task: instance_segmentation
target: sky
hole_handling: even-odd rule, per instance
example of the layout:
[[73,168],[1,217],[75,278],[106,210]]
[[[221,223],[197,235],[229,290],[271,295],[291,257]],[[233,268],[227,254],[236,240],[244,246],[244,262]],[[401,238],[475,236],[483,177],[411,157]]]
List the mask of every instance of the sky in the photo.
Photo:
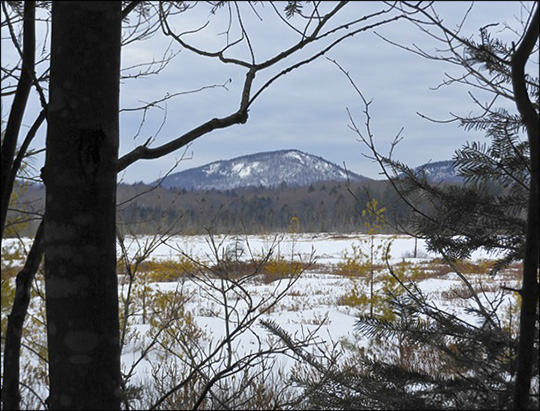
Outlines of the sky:
[[[224,159],[266,151],[296,149],[318,156],[370,178],[381,178],[379,166],[365,156],[370,153],[350,127],[349,111],[360,128],[366,124],[365,106],[346,76],[330,59],[337,61],[349,74],[369,103],[370,127],[377,148],[383,155],[388,152],[392,140],[401,132],[402,140],[394,151],[394,157],[414,167],[428,162],[452,159],[454,152],[468,141],[483,140],[482,134],[464,131],[455,123],[437,123],[427,120],[423,116],[446,121],[454,114],[464,116],[481,112],[469,95],[470,91],[482,102],[490,101],[490,97],[460,85],[438,87],[445,79],[446,74],[457,75],[463,72],[445,62],[428,60],[382,40],[379,35],[408,47],[415,45],[431,54],[442,46],[409,22],[395,21],[358,34],[342,42],[324,56],[276,80],[251,104],[248,122],[212,132],[199,138],[185,149],[155,160],[142,160],[130,166],[119,175],[119,180],[126,183],[142,182],[151,183],[172,170],[176,172]],[[151,139],[151,148],[163,144],[215,117],[226,116],[238,110],[245,68],[220,62],[210,57],[199,56],[181,46],[160,30],[145,40],[128,42],[122,49],[122,75],[135,75],[145,68],[139,64],[160,60],[165,52],[176,55],[158,74],[135,79],[126,77],[121,83],[120,156]],[[210,5],[200,2],[193,8],[170,19],[170,26],[176,33],[195,31],[182,37],[189,43],[209,51],[216,51],[238,38],[240,32],[234,8],[223,7],[211,15]],[[264,61],[297,41],[299,35],[288,24],[301,27],[299,19],[280,20],[267,2],[260,2],[253,10],[244,2],[240,2],[242,20],[257,62]],[[462,29],[465,36],[477,36],[479,27],[499,22],[491,31],[507,41],[519,39],[508,30],[502,30],[504,23],[517,29],[524,10],[519,2],[488,1],[475,3]],[[470,5],[466,2],[435,2],[435,9],[450,28],[461,22]],[[340,24],[386,7],[380,2],[352,2],[335,16]],[[255,91],[268,79],[287,66],[281,64],[275,69],[258,74],[254,84]],[[228,49],[226,56],[249,59],[245,42]],[[133,109],[175,93],[181,93],[146,111]],[[2,32],[2,65],[14,55],[4,46],[6,34]],[[28,126],[33,121],[32,110],[37,110],[37,99],[35,94],[25,121]],[[33,146],[37,149],[44,147],[45,139],[43,129]],[[300,58],[317,51],[321,45],[301,51]],[[2,103],[2,120],[6,121],[8,104]],[[50,33],[46,27],[38,27],[38,33],[45,37]],[[41,167],[43,155],[35,160],[36,170]],[[276,7],[281,13],[286,3],[278,3]],[[234,19],[227,33],[230,11]],[[323,7],[331,7],[333,2],[323,2]]]

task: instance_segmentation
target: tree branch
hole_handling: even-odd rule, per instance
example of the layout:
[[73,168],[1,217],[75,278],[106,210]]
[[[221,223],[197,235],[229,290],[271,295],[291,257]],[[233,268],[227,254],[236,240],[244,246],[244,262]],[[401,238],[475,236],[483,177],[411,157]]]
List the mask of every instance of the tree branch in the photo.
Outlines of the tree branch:
[[228,127],[235,124],[244,124],[247,120],[248,116],[248,112],[247,108],[252,84],[255,77],[255,69],[250,69],[247,74],[242,93],[240,108],[235,113],[223,118],[214,118],[193,129],[182,136],[171,141],[159,147],[150,148],[145,145],[139,146],[129,153],[119,158],[117,171],[120,172],[136,161],[142,159],[155,159],[171,153],[185,146],[200,137],[214,130]]
[[185,146],[201,136],[210,132],[216,129],[225,128],[234,124],[244,124],[247,120],[247,112],[243,110],[239,111],[225,118],[214,118],[199,126],[180,137],[170,142],[155,148],[150,148],[143,145],[138,147],[129,153],[121,157],[118,162],[118,172],[123,170],[136,161],[143,159],[155,159],[171,153]]
[[121,18],[122,20],[126,18],[129,14],[132,11],[141,3],[143,2],[141,1],[132,1],[122,10],[121,14]]

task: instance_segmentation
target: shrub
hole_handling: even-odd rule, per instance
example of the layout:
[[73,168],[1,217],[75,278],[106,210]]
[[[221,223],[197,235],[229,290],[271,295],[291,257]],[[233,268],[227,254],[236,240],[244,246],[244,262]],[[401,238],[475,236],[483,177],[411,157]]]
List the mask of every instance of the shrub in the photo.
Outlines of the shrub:
[[301,262],[289,261],[281,257],[282,258],[271,259],[262,264],[261,270],[263,282],[268,283],[282,279],[286,278],[290,278],[296,275],[307,268],[307,265]]
[[151,282],[173,282],[184,276],[194,273],[200,268],[197,262],[184,256],[180,255],[177,260],[170,259],[164,260],[158,260],[154,259],[149,261],[144,262],[139,266],[139,270],[143,273],[145,273],[145,277]]
[[353,253],[349,254],[346,249],[343,254],[343,261],[338,262],[337,267],[337,273],[344,276],[353,277],[363,276],[367,275],[370,271],[370,265],[368,257],[366,253],[365,254],[360,245],[351,244],[352,252]]

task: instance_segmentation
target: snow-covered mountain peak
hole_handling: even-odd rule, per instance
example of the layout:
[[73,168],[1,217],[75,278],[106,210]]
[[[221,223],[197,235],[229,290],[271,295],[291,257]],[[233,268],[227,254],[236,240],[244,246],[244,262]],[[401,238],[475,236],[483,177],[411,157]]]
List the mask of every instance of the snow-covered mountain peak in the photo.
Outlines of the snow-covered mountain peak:
[[366,178],[346,170],[320,157],[297,150],[282,150],[270,152],[264,152],[216,162],[170,175],[163,180],[162,185],[166,187],[200,190],[216,189],[221,190],[228,190],[236,188],[253,186],[276,187],[284,183],[288,185],[308,185],[320,181],[343,181],[347,179],[354,181],[366,180]]

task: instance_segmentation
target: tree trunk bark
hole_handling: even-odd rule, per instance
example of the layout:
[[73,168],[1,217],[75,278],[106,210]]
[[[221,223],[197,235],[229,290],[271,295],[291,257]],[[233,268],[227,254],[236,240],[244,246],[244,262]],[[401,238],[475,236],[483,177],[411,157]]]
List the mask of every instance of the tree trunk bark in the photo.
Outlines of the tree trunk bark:
[[524,36],[519,46],[512,57],[512,82],[516,105],[526,129],[529,143],[531,172],[527,218],[527,227],[523,265],[523,279],[522,283],[518,354],[514,400],[514,409],[528,409],[530,402],[530,395],[533,361],[539,361],[534,355],[535,351],[534,342],[537,327],[539,287],[538,280],[539,256],[539,221],[540,204],[539,197],[539,179],[540,169],[538,160],[540,155],[539,115],[528,96],[525,78],[525,66],[539,38],[539,9],[537,3],[536,10]]
[[45,240],[45,281],[49,360],[50,392],[48,402],[50,409],[120,409],[120,362],[118,296],[116,269],[115,218],[116,187],[119,129],[119,82],[121,27],[121,1],[54,1],[52,7],[51,63],[46,162],[42,175],[46,188]]
[[15,174],[13,168],[18,138],[32,85],[32,77],[30,73],[34,73],[35,57],[35,1],[25,1],[24,6],[23,41],[23,54],[21,72],[16,91],[6,126],[4,139],[1,152],[1,162],[0,179],[1,183],[0,208],[0,215],[1,237],[3,239],[8,210],[9,202],[12,194]]
[[16,287],[13,305],[11,313],[8,317],[7,327],[5,337],[3,382],[2,395],[3,409],[8,410],[19,410],[21,397],[19,388],[20,382],[20,356],[23,327],[31,297],[31,286],[39,267],[43,254],[43,223],[41,223],[37,231],[35,239],[27,258],[25,265],[16,277]]

